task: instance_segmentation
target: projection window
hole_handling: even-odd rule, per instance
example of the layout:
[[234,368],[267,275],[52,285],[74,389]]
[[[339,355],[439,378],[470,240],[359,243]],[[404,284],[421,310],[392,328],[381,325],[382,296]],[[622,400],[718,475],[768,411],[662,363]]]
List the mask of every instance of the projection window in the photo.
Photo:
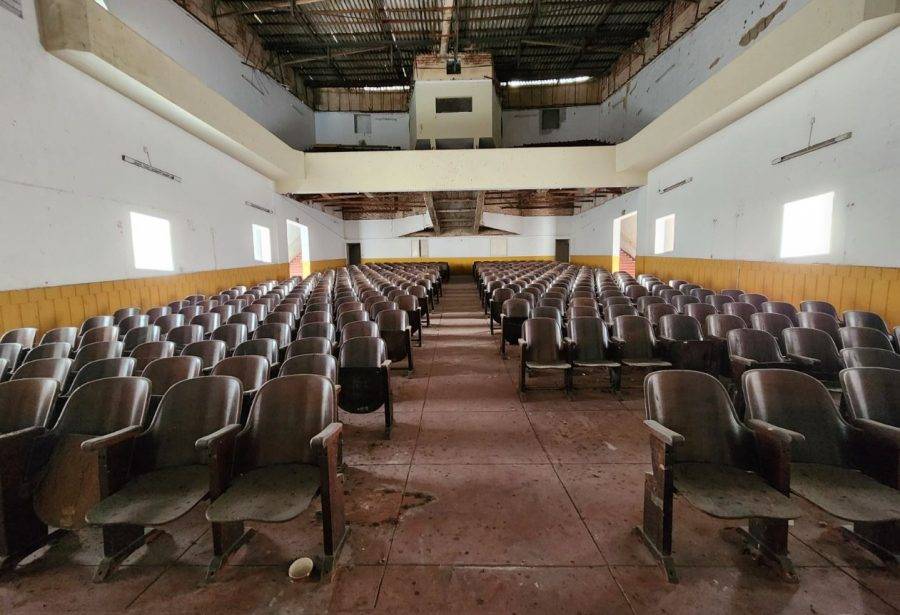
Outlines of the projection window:
[[253,224],[252,227],[254,254],[254,260],[262,262],[271,263],[272,259],[271,246],[270,229],[264,226]]
[[830,250],[830,245],[834,191],[824,194],[784,204],[781,249],[781,258],[810,256],[828,254]]
[[135,269],[173,271],[173,263],[170,224],[168,220],[134,212],[130,212],[130,216]]
[[456,97],[452,98],[435,98],[436,113],[449,113],[472,112],[472,97]]
[[670,252],[674,251],[675,213],[656,219],[655,234],[655,253],[658,254]]
[[356,134],[364,134],[366,135],[371,134],[372,130],[371,125],[371,115],[365,114],[354,114],[354,129]]

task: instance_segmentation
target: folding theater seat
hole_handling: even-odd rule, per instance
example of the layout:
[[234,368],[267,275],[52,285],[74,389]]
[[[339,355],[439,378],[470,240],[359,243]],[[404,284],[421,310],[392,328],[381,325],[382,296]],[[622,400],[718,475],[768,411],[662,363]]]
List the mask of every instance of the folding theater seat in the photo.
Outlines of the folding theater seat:
[[140,315],[140,308],[136,307],[126,307],[115,310],[113,317],[113,324],[117,325],[121,325],[122,321],[132,316]]
[[40,345],[58,342],[63,342],[67,343],[73,348],[77,340],[78,329],[74,327],[60,327],[48,331],[41,337]]
[[226,355],[231,356],[238,345],[246,341],[248,337],[247,327],[243,324],[231,323],[218,326],[210,335],[210,340],[216,340],[224,342],[226,347]]
[[[568,324],[570,355],[569,360],[574,369],[584,370],[600,368],[608,370],[611,389],[615,391],[619,388],[621,380],[621,365],[616,361],[610,360],[608,330],[601,318],[572,318]],[[569,385],[574,387],[574,381]]]
[[764,295],[752,293],[746,293],[739,296],[738,301],[752,304],[758,311],[762,311],[762,303],[768,302],[768,298]]
[[161,333],[164,336],[177,327],[184,326],[186,321],[183,315],[179,314],[166,314],[158,317],[155,321],[151,318],[151,320],[156,326],[160,327]]
[[190,325],[200,325],[203,329],[204,340],[209,338],[214,330],[221,326],[222,319],[220,314],[212,312],[207,312],[194,316],[190,321]]
[[688,369],[706,372],[712,374],[718,374],[720,363],[719,347],[714,341],[705,339],[699,322],[691,316],[675,314],[671,314],[659,318],[659,335],[657,339],[661,354],[665,358],[677,369]]
[[661,358],[661,352],[649,321],[644,317],[633,315],[623,315],[616,318],[614,328],[614,334],[611,339],[611,343],[615,350],[614,355],[623,366],[636,369],[666,369],[671,367],[671,363]]
[[[897,551],[900,540],[900,491],[896,482],[898,441],[895,434],[891,444],[892,456],[871,456],[875,449],[883,450],[888,441],[882,438],[880,428],[854,428],[844,420],[825,386],[809,375],[789,370],[754,370],[743,376],[749,423],[760,442],[761,463],[779,470],[779,489],[807,500],[830,515],[851,523],[851,527],[841,527],[842,534],[895,568],[898,563]],[[894,483],[889,485],[878,482],[892,476]],[[855,384],[855,378],[848,376],[846,384]],[[873,391],[870,399],[878,398],[879,392]],[[781,530],[787,532],[786,522]]]
[[166,341],[174,342],[176,354],[180,354],[185,347],[190,344],[204,340],[204,329],[199,325],[183,325],[171,329],[165,336]]
[[423,338],[422,340],[423,333],[422,314],[416,297],[407,294],[403,294],[396,297],[396,302],[399,309],[406,312],[410,325],[411,334],[414,336],[418,334],[417,340],[419,348],[422,346]]
[[71,345],[66,342],[48,342],[36,346],[29,351],[23,360],[23,364],[36,360],[45,359],[66,358],[70,356],[71,352]]
[[[164,396],[146,432],[128,434],[133,441],[134,455],[116,460],[111,464],[118,480],[105,491],[103,499],[86,513],[87,522],[104,528],[104,556],[95,571],[94,581],[102,581],[134,551],[159,536],[158,527],[165,526],[184,516],[205,498],[214,501],[221,494],[231,475],[231,462],[240,429],[241,385],[238,379],[225,376],[210,376],[176,383]],[[223,556],[223,548],[243,534],[240,524],[212,523],[214,557]],[[99,438],[89,442],[90,450],[102,451],[114,444],[120,445],[128,441]]]
[[407,360],[407,373],[411,374],[414,368],[412,345],[412,335],[408,317],[404,310],[396,309],[386,309],[379,312],[376,317],[376,323],[378,327],[380,337],[385,341],[387,355],[392,364]]
[[793,326],[798,326],[798,313],[795,307],[790,303],[779,301],[767,301],[762,304],[761,308],[761,312],[768,313],[782,314],[788,317]]
[[671,305],[664,303],[659,304],[652,304],[647,307],[647,311],[644,315],[650,322],[654,329],[658,330],[659,321],[662,317],[667,315],[676,314],[676,308]]
[[115,326],[114,316],[109,315],[101,315],[88,318],[83,321],[77,335],[81,337],[88,331],[92,329],[104,327],[110,327]]
[[800,303],[800,307],[801,313],[820,313],[828,315],[838,321],[839,314],[833,305],[829,302],[816,300],[805,300]]
[[847,348],[840,351],[841,357],[848,368],[865,367],[879,367],[900,370],[900,355],[894,352],[876,348]]
[[724,308],[725,304],[734,302],[734,300],[731,296],[720,294],[713,294],[705,297],[705,303],[713,306],[718,313],[724,313]]
[[785,314],[758,312],[751,315],[751,328],[767,332],[775,338],[784,352],[785,350],[783,332],[787,329],[793,326],[789,318]]
[[191,356],[199,358],[202,362],[202,366],[201,370],[204,375],[209,374],[216,364],[223,360],[227,354],[227,348],[225,342],[218,340],[204,340],[186,345],[180,354],[183,356]]
[[161,336],[160,328],[155,325],[151,325],[134,328],[128,331],[122,339],[124,355],[130,355],[137,346],[150,342],[155,342],[160,340]]
[[825,331],[795,327],[784,329],[783,334],[786,353],[791,360],[804,365],[808,374],[827,382],[837,382],[838,374],[845,366],[836,346],[830,336]]
[[390,384],[390,361],[387,356],[387,349],[384,340],[379,337],[356,337],[344,341],[340,347],[339,360],[339,375],[341,388],[339,396],[340,408],[354,414],[367,414],[377,410],[383,406],[385,414],[385,437],[390,438],[393,420],[392,394]]
[[646,416],[645,425],[651,436],[652,471],[645,474],[643,523],[637,529],[644,542],[663,568],[669,582],[678,582],[678,577],[672,554],[674,495],[680,495],[693,507],[715,518],[732,520],[749,519],[748,527],[737,529],[745,541],[784,576],[796,580],[796,574],[788,553],[787,521],[800,517],[800,511],[787,495],[777,469],[760,462],[753,433],[741,423],[724,388],[713,376],[695,371],[672,370],[650,374],[645,381]]
[[135,360],[134,370],[133,374],[136,376],[140,375],[149,363],[157,359],[173,357],[175,354],[175,346],[173,342],[163,341],[145,343],[138,346],[132,351],[130,356]]
[[712,290],[700,287],[702,288],[695,288],[691,290],[690,295],[695,298],[701,303],[707,304],[706,298],[715,294]]
[[117,341],[119,338],[119,329],[116,325],[96,327],[88,330],[82,335],[79,338],[75,348],[76,351],[86,345],[101,342],[106,342]]
[[68,396],[84,384],[105,378],[120,377],[128,377],[134,375],[135,359],[128,357],[100,359],[87,363],[75,373],[71,383],[68,388],[60,391],[60,401],[64,403]]
[[724,295],[730,297],[731,297],[732,301],[736,302],[740,302],[740,296],[745,294],[743,290],[735,289],[724,289],[719,292],[720,295]]
[[170,308],[166,306],[161,307],[155,307],[148,310],[146,314],[148,317],[150,324],[156,324],[156,321],[160,318],[164,316],[168,316],[172,314],[172,312]]
[[122,342],[116,341],[105,341],[88,344],[80,348],[76,354],[73,366],[72,371],[77,373],[83,366],[90,362],[101,359],[110,358],[117,358],[122,356],[124,346]]
[[878,330],[888,336],[892,333],[889,331],[885,322],[879,315],[872,312],[854,310],[843,312],[843,320],[846,327],[866,327]]
[[269,378],[270,364],[266,358],[256,355],[226,357],[214,366],[210,375],[215,376],[228,376],[238,379],[242,386],[242,401],[239,422],[245,423],[255,394]]
[[563,340],[561,324],[557,319],[542,317],[531,317],[524,322],[522,328],[522,337],[519,343],[521,347],[521,355],[519,379],[519,391],[524,394],[527,388],[527,376],[529,371],[557,370],[563,372],[564,388],[567,392],[571,389],[572,371],[567,343]]
[[799,326],[803,328],[808,328],[821,330],[827,332],[832,338],[839,349],[843,347],[843,343],[841,339],[840,328],[839,322],[831,315],[823,312],[801,311],[797,315]]
[[509,344],[517,345],[520,338],[522,325],[527,319],[531,317],[531,307],[529,302],[523,299],[517,299],[513,298],[504,301],[501,310],[501,333],[500,352],[502,357],[506,359],[506,345]]
[[259,325],[259,320],[255,313],[247,312],[240,312],[228,318],[227,324],[240,324],[245,327],[248,335],[252,335],[253,333]]
[[845,348],[878,348],[890,351],[894,350],[890,337],[879,330],[867,327],[846,326],[839,330],[841,343],[840,347]]
[[46,358],[44,359],[38,359],[24,363],[13,373],[11,380],[16,380],[30,378],[50,378],[56,380],[59,385],[59,391],[63,391],[67,384],[73,360],[68,358]]

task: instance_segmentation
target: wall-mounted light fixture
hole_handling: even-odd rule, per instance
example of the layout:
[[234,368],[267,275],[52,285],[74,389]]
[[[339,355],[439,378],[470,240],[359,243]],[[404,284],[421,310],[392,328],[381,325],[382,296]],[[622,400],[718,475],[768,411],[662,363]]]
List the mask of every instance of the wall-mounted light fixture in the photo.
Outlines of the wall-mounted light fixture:
[[271,214],[275,214],[273,210],[253,203],[245,200],[245,205],[249,207],[253,208],[271,215]]
[[133,158],[126,155],[122,155],[122,160],[127,163],[162,176],[179,183],[183,180],[181,178],[171,173],[155,167],[150,164]]
[[689,177],[682,180],[667,187],[658,190],[658,194],[664,194],[671,191],[681,187],[693,181],[693,177]]
[[853,133],[851,132],[846,132],[833,138],[810,145],[808,147],[795,151],[772,160],[772,165],[776,165],[781,163],[824,148],[851,138]]

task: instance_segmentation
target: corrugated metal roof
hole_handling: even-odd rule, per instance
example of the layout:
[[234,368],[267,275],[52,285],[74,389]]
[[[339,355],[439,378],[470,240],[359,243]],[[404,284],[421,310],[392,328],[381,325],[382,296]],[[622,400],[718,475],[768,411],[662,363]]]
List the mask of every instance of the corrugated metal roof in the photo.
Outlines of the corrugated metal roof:
[[[238,13],[258,33],[267,49],[294,66],[310,87],[409,84],[413,59],[417,54],[434,52],[439,48],[443,0],[218,0],[217,10],[220,15]],[[450,50],[486,52],[492,54],[498,79],[543,79],[576,76],[603,76],[626,48],[647,34],[648,25],[676,0],[611,0],[590,2],[582,0],[457,0],[451,26]]]

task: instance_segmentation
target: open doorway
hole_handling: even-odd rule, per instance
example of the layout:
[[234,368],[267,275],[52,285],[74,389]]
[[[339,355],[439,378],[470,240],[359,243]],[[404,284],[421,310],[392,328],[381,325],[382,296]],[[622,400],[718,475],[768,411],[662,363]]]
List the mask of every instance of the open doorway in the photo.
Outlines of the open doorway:
[[358,243],[347,243],[348,257],[348,265],[361,265],[361,245]]
[[569,250],[569,239],[557,239],[555,242],[555,260],[559,262],[569,262],[570,257]]
[[292,220],[286,220],[289,273],[290,277],[305,277],[310,274],[311,264],[309,257],[309,236],[308,227]]
[[630,212],[614,220],[613,231],[612,271],[625,271],[634,276],[636,268],[637,236],[637,212]]

